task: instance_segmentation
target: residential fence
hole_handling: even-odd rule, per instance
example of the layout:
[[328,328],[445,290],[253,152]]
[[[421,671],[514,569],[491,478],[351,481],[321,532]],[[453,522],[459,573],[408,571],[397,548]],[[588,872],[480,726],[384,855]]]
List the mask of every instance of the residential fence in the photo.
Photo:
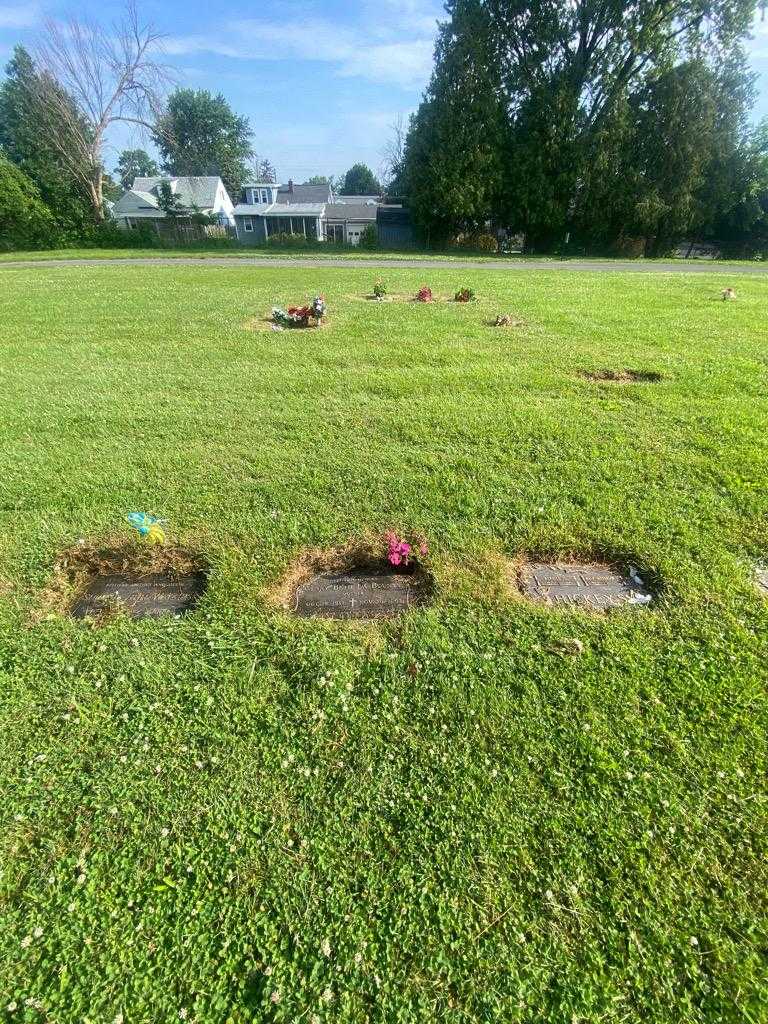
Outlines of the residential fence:
[[164,245],[173,245],[184,246],[209,241],[225,241],[237,238],[234,226],[213,224],[185,224],[167,225],[157,221],[157,230]]

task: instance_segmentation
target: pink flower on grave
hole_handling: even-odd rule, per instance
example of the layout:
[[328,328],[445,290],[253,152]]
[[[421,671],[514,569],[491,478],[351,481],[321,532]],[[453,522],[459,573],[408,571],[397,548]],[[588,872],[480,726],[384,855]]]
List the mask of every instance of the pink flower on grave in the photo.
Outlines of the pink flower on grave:
[[426,542],[420,542],[401,537],[395,531],[388,531],[383,536],[387,546],[387,560],[394,566],[408,566],[416,550],[423,556],[428,552]]

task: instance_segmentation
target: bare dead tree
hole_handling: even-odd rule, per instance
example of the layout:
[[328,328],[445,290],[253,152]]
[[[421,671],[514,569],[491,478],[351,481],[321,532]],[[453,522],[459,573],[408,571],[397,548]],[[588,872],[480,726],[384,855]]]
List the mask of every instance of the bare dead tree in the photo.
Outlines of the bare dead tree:
[[160,94],[168,79],[167,69],[157,59],[161,37],[152,26],[140,22],[134,0],[128,0],[122,21],[108,31],[92,21],[71,17],[63,23],[48,19],[35,56],[38,72],[31,81],[33,109],[63,163],[91,199],[97,221],[104,218],[102,185],[103,181],[105,136],[111,125],[119,122],[133,124],[152,131],[160,106]]
[[382,180],[386,187],[401,173],[404,159],[407,130],[405,120],[402,114],[398,114],[395,120],[390,126],[390,136],[385,145],[382,153],[383,161],[381,175]]

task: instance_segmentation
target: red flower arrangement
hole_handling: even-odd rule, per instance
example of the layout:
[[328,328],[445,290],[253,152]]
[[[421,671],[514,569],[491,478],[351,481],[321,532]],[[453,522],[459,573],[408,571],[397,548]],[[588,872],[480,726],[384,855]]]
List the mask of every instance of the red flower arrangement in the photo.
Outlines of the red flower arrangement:
[[281,327],[308,327],[313,319],[319,325],[326,311],[326,304],[323,296],[316,296],[310,305],[298,306],[290,306],[286,312],[279,307],[274,307],[272,311],[272,318],[275,324]]
[[423,284],[415,297],[417,302],[433,302],[433,297],[431,288]]

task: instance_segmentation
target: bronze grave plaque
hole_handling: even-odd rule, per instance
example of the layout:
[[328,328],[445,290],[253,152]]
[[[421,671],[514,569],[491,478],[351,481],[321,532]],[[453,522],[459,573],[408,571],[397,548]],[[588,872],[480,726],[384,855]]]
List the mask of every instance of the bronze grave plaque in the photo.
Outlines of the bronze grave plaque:
[[204,573],[184,573],[155,572],[146,574],[124,573],[110,573],[94,577],[76,600],[71,610],[72,616],[76,618],[97,617],[110,610],[118,610],[136,619],[158,617],[164,615],[183,615],[195,607],[205,590],[206,582]]
[[343,571],[327,572],[319,574],[297,588],[293,603],[293,609],[299,616],[350,619],[369,619],[395,616],[412,607],[425,604],[428,594],[427,580],[421,572],[411,575],[393,572],[385,567],[361,567]]
[[625,605],[644,605],[652,601],[652,596],[633,568],[626,574],[611,566],[570,563],[524,563],[520,570],[520,583],[523,594],[533,601],[558,606],[580,606],[591,610],[602,611]]

